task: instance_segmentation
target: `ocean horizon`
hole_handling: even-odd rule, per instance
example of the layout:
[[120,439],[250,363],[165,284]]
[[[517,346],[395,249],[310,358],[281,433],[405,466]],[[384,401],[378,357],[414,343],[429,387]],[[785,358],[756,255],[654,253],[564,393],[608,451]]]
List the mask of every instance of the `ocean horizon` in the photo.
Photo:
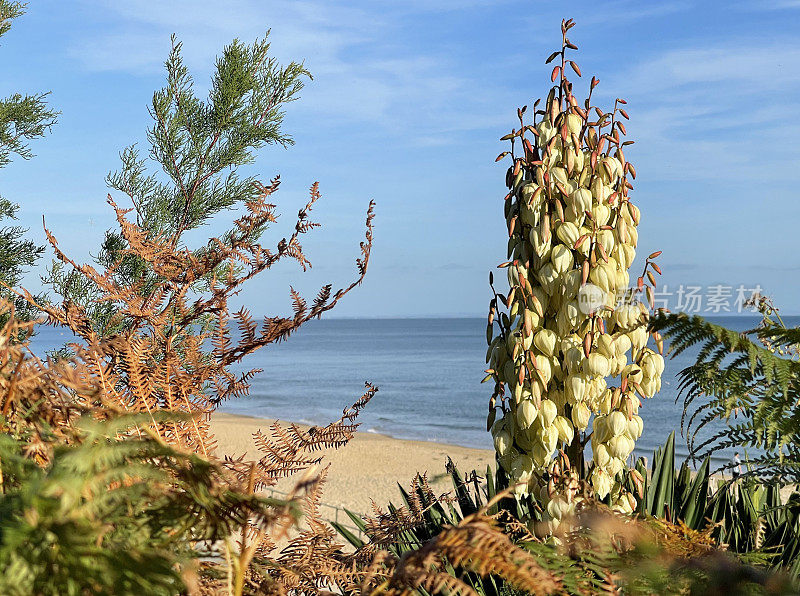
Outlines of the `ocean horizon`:
[[[343,410],[362,396],[365,380],[379,387],[379,391],[359,417],[361,432],[378,433],[392,437],[487,449],[494,448],[485,424],[492,385],[481,383],[486,365],[485,317],[424,317],[358,318],[333,317],[309,322],[284,342],[268,346],[249,356],[233,370],[263,369],[252,379],[250,396],[221,403],[221,412],[321,426],[340,417]],[[667,357],[661,392],[651,399],[644,400],[640,413],[644,422],[644,431],[636,446],[635,454],[651,458],[654,449],[665,442],[671,432],[676,430],[676,452],[681,459],[689,454],[681,435],[682,402],[677,404],[677,373],[693,362],[696,351],[687,351],[675,359]],[[62,330],[40,326],[31,346],[36,354],[63,345],[67,336]],[[756,316],[734,315],[707,319],[740,331],[754,327],[760,319]],[[723,451],[715,454],[714,462],[718,467],[733,455]],[[788,325],[800,323],[800,317],[784,317]]]

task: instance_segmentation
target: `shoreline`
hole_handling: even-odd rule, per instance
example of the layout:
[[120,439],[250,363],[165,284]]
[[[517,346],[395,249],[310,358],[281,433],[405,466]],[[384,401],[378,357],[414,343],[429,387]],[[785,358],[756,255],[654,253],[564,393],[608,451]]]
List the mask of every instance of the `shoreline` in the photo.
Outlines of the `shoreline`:
[[[375,432],[368,432],[359,429],[350,443],[338,449],[329,449],[315,452],[323,456],[322,466],[330,465],[321,500],[328,505],[346,508],[357,513],[371,512],[373,503],[384,510],[390,501],[397,505],[403,501],[397,483],[407,490],[417,473],[426,474],[432,489],[438,494],[452,489],[452,484],[445,470],[445,461],[450,456],[463,476],[474,470],[484,476],[487,465],[494,465],[495,450],[473,448],[444,443],[397,438]],[[211,416],[211,428],[217,439],[217,451],[219,455],[238,456],[244,454],[254,459],[259,456],[252,435],[259,429],[266,433],[275,419],[216,412]],[[289,492],[298,478],[290,477],[280,481],[274,488],[279,491]],[[299,428],[307,429],[311,425],[296,423]],[[281,424],[288,425],[293,422],[280,420]]]
[[[392,440],[401,441],[425,443],[429,443],[434,445],[451,446],[460,449],[467,449],[479,451],[495,451],[490,446],[482,447],[473,445],[461,444],[444,440],[420,438],[390,434],[388,432],[367,428],[366,422],[357,422],[361,425],[356,432],[357,436],[366,435],[381,437]],[[222,416],[247,420],[264,422],[270,424],[276,421],[284,425],[289,425],[294,424],[301,428],[307,429],[313,426],[325,426],[333,420],[327,420],[323,423],[317,424],[308,421],[300,422],[279,418],[269,418],[251,414],[237,413],[222,411],[215,411],[212,415],[212,417]],[[487,437],[491,435],[487,432]]]
[[[390,502],[399,506],[403,501],[397,484],[407,491],[417,473],[426,475],[433,492],[439,494],[452,490],[452,483],[444,467],[448,456],[454,461],[463,478],[474,469],[481,476],[485,475],[487,465],[495,466],[495,450],[475,448],[440,442],[398,438],[388,435],[359,429],[348,444],[338,449],[325,449],[314,453],[324,456],[320,466],[330,465],[322,496],[322,502],[327,505],[344,508],[360,514],[373,512],[373,504],[384,510]],[[258,429],[267,434],[274,419],[246,415],[215,412],[211,418],[211,429],[217,440],[217,451],[219,455],[239,456],[244,454],[253,460],[260,456],[252,436]],[[277,491],[289,493],[300,476],[296,475],[280,480],[273,488]],[[299,428],[308,429],[311,425],[280,420],[281,425],[296,424]],[[792,489],[785,486],[782,492],[785,500]],[[725,476],[717,472],[712,474],[712,478],[720,478]]]

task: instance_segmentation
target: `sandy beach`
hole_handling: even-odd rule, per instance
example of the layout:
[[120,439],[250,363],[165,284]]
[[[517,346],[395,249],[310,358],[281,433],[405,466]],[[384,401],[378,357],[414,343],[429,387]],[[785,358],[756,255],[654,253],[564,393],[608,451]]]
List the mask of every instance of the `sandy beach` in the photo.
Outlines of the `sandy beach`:
[[[449,455],[463,474],[475,469],[482,475],[490,463],[494,468],[494,452],[440,443],[401,439],[365,432],[358,432],[353,440],[342,449],[325,451],[323,463],[331,463],[322,502],[329,505],[346,508],[357,513],[371,513],[371,499],[384,510],[389,501],[400,505],[401,499],[397,484],[407,488],[417,472],[425,473],[437,494],[451,490],[452,486],[449,476],[445,476],[445,461]],[[218,440],[218,453],[222,455],[239,455],[245,453],[254,458],[259,457],[251,435],[259,429],[266,431],[274,420],[221,413],[214,413],[211,423]],[[294,479],[285,479],[276,486],[277,490],[288,492],[294,485]],[[782,495],[785,500],[795,487],[783,487]],[[713,474],[717,479],[723,475]],[[309,427],[299,424],[303,429]]]
[[[397,484],[408,487],[416,473],[426,473],[436,493],[451,490],[450,478],[445,476],[445,461],[449,455],[463,473],[476,469],[481,473],[486,470],[486,466],[494,463],[494,451],[475,449],[439,443],[399,439],[363,431],[358,432],[353,440],[343,448],[324,452],[324,462],[331,463],[323,499],[324,503],[362,513],[371,512],[371,499],[383,509],[390,500],[398,505],[401,499]],[[215,413],[210,423],[218,441],[218,455],[237,455],[247,453],[249,457],[258,458],[257,452],[252,436],[259,428],[268,433],[268,426],[274,420],[221,413]],[[285,491],[291,488],[293,480],[283,480],[276,488]]]

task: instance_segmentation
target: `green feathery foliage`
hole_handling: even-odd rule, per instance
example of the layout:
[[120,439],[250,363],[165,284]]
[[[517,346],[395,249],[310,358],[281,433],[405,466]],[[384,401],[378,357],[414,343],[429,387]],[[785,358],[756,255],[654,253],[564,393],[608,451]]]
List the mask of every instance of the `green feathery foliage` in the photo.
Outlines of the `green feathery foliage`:
[[274,515],[274,506],[291,506],[286,503],[231,491],[221,483],[218,466],[193,454],[179,452],[147,433],[139,438],[132,428],[148,421],[149,417],[128,415],[101,422],[85,418],[78,425],[82,435],[78,445],[56,445],[51,460],[42,468],[27,457],[25,440],[0,433],[0,593],[9,595],[168,594],[183,593],[192,575],[199,552],[194,546],[222,539],[249,519],[257,528],[260,521]]
[[[256,177],[238,175],[239,167],[255,162],[255,151],[266,145],[288,146],[294,142],[281,128],[286,104],[297,99],[305,77],[311,77],[302,64],[294,62],[282,67],[269,53],[268,35],[248,46],[235,39],[217,60],[207,99],[202,99],[195,93],[193,81],[182,59],[180,43],[173,37],[172,50],[165,64],[167,75],[166,87],[154,93],[149,110],[153,123],[147,134],[149,145],[149,160],[142,157],[134,145],[121,152],[122,168],[107,177],[108,187],[125,195],[131,201],[137,224],[153,237],[174,237],[183,244],[183,233],[208,223],[217,213],[246,205],[262,195],[265,187]],[[97,302],[97,290],[82,276],[54,261],[46,280],[58,294],[84,306],[102,337],[110,335],[125,325],[125,321],[113,320],[114,306],[111,302]],[[127,243],[119,231],[107,231],[96,262],[104,268],[115,267],[114,276],[121,286],[139,287],[143,296],[156,285],[157,274],[149,269],[144,260],[126,252]],[[219,237],[223,242],[232,243],[241,233],[234,227]],[[199,290],[221,271],[213,271],[196,283]],[[201,247],[194,250],[199,254],[205,250]],[[257,241],[258,233],[249,240]]]
[[[719,449],[730,448],[754,449],[748,458],[746,473],[787,483],[797,483],[800,479],[800,363],[797,356],[800,343],[800,329],[786,328],[771,306],[762,300],[761,308],[765,318],[761,326],[741,333],[727,329],[697,316],[663,313],[652,319],[651,329],[662,333],[669,344],[673,357],[695,346],[699,348],[696,362],[679,373],[679,397],[683,397],[684,412],[682,425],[692,457],[704,458]],[[721,421],[726,424],[722,430],[710,432],[710,425]]]
[[[9,164],[13,155],[29,160],[33,155],[27,141],[42,137],[56,121],[57,112],[49,109],[45,101],[47,93],[28,95],[17,93],[0,100],[0,168]],[[11,294],[7,287],[16,287],[20,282],[25,269],[32,266],[43,251],[43,247],[23,238],[26,230],[18,226],[0,226],[0,297],[14,302],[17,320],[30,320],[36,311],[24,300]],[[24,13],[25,3],[0,0],[0,37],[8,32],[12,21]],[[19,206],[0,196],[0,221],[14,218]],[[0,327],[8,320],[8,315],[0,315]]]

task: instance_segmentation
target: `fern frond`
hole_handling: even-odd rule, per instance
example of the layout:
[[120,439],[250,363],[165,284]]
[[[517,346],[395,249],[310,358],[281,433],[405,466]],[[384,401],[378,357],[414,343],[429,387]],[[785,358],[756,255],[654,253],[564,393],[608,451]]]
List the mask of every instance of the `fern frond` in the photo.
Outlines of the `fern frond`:
[[[663,313],[652,318],[651,329],[662,333],[668,342],[673,356],[699,346],[696,363],[679,372],[679,398],[683,396],[684,412],[682,426],[692,455],[701,459],[719,449],[727,447],[754,448],[767,454],[753,460],[752,473],[782,478],[788,482],[798,482],[798,461],[786,457],[788,447],[800,444],[800,362],[789,356],[781,356],[775,346],[793,346],[800,337],[800,331],[771,325],[743,332],[733,331],[695,316]],[[697,442],[697,437],[711,425],[722,421],[727,427]]]

